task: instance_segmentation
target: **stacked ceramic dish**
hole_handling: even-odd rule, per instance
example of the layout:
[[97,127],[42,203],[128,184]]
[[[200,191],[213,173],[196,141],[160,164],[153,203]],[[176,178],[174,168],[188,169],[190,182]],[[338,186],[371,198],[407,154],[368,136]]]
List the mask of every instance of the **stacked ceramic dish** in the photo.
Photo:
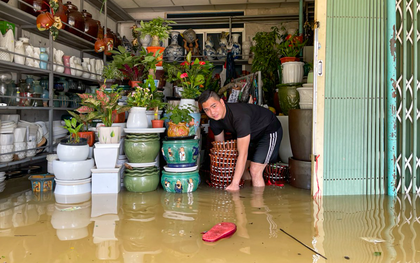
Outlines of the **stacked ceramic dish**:
[[14,130],[17,126],[16,122],[12,121],[3,121],[2,120],[1,125],[0,133],[7,133],[11,134],[15,131]]
[[155,165],[157,163],[149,163],[147,164],[129,164],[126,168],[124,172],[124,184],[127,190],[131,192],[147,192],[156,190],[157,186],[158,186],[160,177],[159,170]]
[[[211,164],[210,165],[210,180],[209,185],[216,188],[224,188],[230,185],[232,181],[235,170],[238,153],[237,150],[237,144],[236,140],[229,140],[231,141],[217,142],[212,142],[213,147],[210,151]],[[242,179],[239,186],[241,186],[245,183]]]
[[14,137],[13,133],[1,133],[0,136],[0,162],[9,162],[13,160],[13,156],[14,146],[13,141],[14,143]]
[[5,182],[6,177],[5,172],[0,172],[0,192],[3,192],[5,188],[6,183]]
[[80,140],[85,143],[75,144],[66,143],[66,140],[61,141],[57,148],[57,155],[59,159],[53,160],[53,170],[55,175],[56,187],[54,192],[56,200],[56,202],[65,204],[74,203],[78,203],[87,201],[90,199],[91,191],[91,170],[94,166],[94,162],[93,159],[88,159],[89,149],[86,139],[81,138]]

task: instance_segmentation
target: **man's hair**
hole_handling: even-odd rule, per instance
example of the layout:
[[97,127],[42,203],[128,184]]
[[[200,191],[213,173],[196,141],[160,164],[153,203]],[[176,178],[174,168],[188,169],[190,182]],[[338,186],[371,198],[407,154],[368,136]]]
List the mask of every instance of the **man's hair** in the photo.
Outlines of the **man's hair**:
[[216,92],[209,90],[205,90],[200,96],[198,100],[199,103],[202,104],[204,103],[211,98],[213,98],[218,101],[220,100],[220,98],[217,94]]

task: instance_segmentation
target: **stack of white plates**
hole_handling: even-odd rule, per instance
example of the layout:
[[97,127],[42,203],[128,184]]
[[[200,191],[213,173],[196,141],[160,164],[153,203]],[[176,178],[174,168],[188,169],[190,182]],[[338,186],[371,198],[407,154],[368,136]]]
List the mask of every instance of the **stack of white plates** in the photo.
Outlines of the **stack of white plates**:
[[13,133],[15,128],[17,127],[17,124],[15,122],[11,121],[3,121],[2,120],[1,125],[0,133]]

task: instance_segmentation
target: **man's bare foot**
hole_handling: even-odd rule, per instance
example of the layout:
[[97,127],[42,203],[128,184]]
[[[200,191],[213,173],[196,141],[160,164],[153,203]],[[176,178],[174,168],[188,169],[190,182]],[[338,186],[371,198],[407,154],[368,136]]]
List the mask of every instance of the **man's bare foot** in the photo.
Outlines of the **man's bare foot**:
[[225,190],[230,191],[239,191],[240,189],[239,184],[235,184],[231,183],[230,185],[225,188]]

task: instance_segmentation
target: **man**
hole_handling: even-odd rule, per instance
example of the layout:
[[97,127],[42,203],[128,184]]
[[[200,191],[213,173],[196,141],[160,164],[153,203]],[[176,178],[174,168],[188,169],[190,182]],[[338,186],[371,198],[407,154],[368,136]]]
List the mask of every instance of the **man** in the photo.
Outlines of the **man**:
[[207,90],[201,94],[199,101],[204,111],[210,119],[210,126],[215,136],[215,141],[224,141],[224,131],[230,132],[237,136],[238,153],[238,157],[232,182],[225,190],[235,191],[239,190],[239,183],[244,172],[247,160],[250,160],[250,171],[253,187],[262,187],[265,185],[263,177],[263,172],[267,163],[276,161],[283,132],[280,122],[271,111],[257,105],[241,103],[234,103],[232,104],[226,103],[213,91]]

